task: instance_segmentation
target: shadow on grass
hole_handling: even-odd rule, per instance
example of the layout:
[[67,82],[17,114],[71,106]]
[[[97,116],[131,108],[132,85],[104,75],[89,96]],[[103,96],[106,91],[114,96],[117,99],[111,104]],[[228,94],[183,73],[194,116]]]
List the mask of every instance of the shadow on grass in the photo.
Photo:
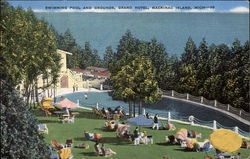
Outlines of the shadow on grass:
[[85,156],[97,156],[95,152],[81,152],[80,154],[84,155]]
[[99,117],[92,112],[79,112],[80,114],[76,116],[79,118],[83,118],[92,119],[103,120],[103,118]]
[[88,140],[84,137],[75,137],[74,140],[77,141],[90,141]]
[[188,152],[195,152],[184,148],[179,148],[177,149],[173,149],[177,151]]
[[163,146],[175,146],[177,144],[172,144],[168,142],[165,142],[161,143],[156,143],[156,145]]
[[45,113],[39,109],[35,109],[31,111],[37,116],[40,117],[46,117]]
[[56,120],[44,120],[43,119],[39,120],[41,123],[60,123]]
[[114,137],[104,137],[101,139],[101,143],[106,143],[116,145],[126,145],[130,144],[130,142],[120,138]]
[[115,130],[109,130],[103,127],[104,128],[95,128],[93,129],[101,131],[106,132],[115,132]]

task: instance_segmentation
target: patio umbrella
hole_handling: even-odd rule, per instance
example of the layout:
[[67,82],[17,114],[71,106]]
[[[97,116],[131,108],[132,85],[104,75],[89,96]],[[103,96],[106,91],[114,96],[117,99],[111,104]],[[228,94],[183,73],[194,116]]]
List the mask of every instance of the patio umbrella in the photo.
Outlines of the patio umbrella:
[[72,109],[77,108],[77,104],[71,101],[66,98],[65,98],[59,102],[55,104],[55,108],[56,107],[60,109],[67,108]]
[[214,147],[215,148],[222,152],[229,153],[237,151],[241,146],[242,142],[242,138],[236,133],[230,130],[223,129],[219,129],[215,131],[210,135],[210,139],[211,143]]
[[127,123],[135,126],[150,127],[153,125],[153,121],[152,119],[148,119],[142,115],[132,118],[128,119],[127,122]]

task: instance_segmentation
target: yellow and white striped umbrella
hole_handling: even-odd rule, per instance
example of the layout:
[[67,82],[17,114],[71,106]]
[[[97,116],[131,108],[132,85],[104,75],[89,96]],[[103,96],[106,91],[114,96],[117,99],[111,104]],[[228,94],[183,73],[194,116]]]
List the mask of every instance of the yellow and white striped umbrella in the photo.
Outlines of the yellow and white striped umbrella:
[[215,131],[210,135],[210,139],[211,143],[214,147],[215,148],[222,152],[230,153],[233,152],[237,151],[241,146],[242,142],[242,138],[236,133],[230,130],[223,129],[219,129]]

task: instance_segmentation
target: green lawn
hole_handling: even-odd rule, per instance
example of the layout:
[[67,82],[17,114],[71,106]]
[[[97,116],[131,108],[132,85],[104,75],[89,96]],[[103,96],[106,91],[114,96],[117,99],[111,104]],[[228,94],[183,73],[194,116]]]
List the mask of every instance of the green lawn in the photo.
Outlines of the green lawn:
[[[49,134],[45,135],[45,140],[49,145],[52,140],[56,140],[60,143],[64,144],[66,139],[71,138],[73,139],[74,145],[85,143],[90,145],[90,149],[85,149],[73,148],[72,151],[75,159],[94,159],[103,158],[105,157],[96,156],[94,148],[94,142],[90,141],[87,141],[84,137],[83,131],[86,130],[97,133],[101,133],[103,136],[102,142],[105,143],[105,147],[110,148],[118,154],[105,158],[120,159],[161,159],[166,156],[172,159],[203,159],[206,153],[198,152],[191,152],[187,151],[183,148],[178,145],[169,145],[165,140],[165,136],[175,134],[176,131],[158,130],[152,130],[148,128],[141,128],[147,131],[149,135],[153,135],[154,141],[154,145],[146,145],[134,146],[133,143],[130,143],[116,137],[115,132],[110,132],[106,131],[103,128],[105,120],[103,119],[97,119],[95,115],[88,111],[84,110],[76,110],[80,112],[80,113],[75,120],[75,124],[67,123],[63,124],[58,122],[58,118],[54,116],[50,117],[46,117],[43,113],[38,110],[34,110],[39,122],[47,124],[49,130]],[[199,127],[176,123],[174,123],[178,130],[180,128],[186,128],[190,130],[194,130],[202,133],[203,138],[199,141],[202,141],[209,138],[209,134],[213,131],[208,129]],[[249,150],[244,149],[240,149],[243,158],[247,158],[250,154]],[[211,156],[214,156],[214,151],[207,153]],[[134,128],[132,125],[131,129],[133,132]]]

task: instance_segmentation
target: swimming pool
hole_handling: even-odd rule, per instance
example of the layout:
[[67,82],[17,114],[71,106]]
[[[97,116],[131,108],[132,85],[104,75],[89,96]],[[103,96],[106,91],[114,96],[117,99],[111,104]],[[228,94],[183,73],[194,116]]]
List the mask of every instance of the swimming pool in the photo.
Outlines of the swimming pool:
[[[147,113],[148,111],[150,115],[158,114],[163,117],[167,117],[168,112],[171,112],[171,116],[175,117],[175,119],[180,119],[183,117],[187,117],[191,115],[192,115],[200,120],[205,121],[211,121],[215,120],[222,125],[229,127],[233,127],[238,126],[241,130],[249,132],[249,125],[247,125],[227,115],[209,108],[203,107],[198,105],[172,99],[166,98],[161,98],[163,99],[159,102],[154,104],[143,104],[143,109],[144,107]],[[78,93],[67,94],[63,96],[65,97],[76,103],[79,99],[79,104],[80,106],[89,107],[96,107],[97,102],[100,110],[102,107],[109,108],[107,107],[114,108],[120,105],[124,108],[127,113],[128,111],[128,107],[129,107],[128,103],[126,103],[122,101],[117,100],[113,100],[110,94],[110,92],[76,92]],[[87,95],[87,99],[84,98],[84,95]],[[61,98],[59,97],[55,100],[57,101]],[[137,111],[137,106],[136,108],[136,113]]]

